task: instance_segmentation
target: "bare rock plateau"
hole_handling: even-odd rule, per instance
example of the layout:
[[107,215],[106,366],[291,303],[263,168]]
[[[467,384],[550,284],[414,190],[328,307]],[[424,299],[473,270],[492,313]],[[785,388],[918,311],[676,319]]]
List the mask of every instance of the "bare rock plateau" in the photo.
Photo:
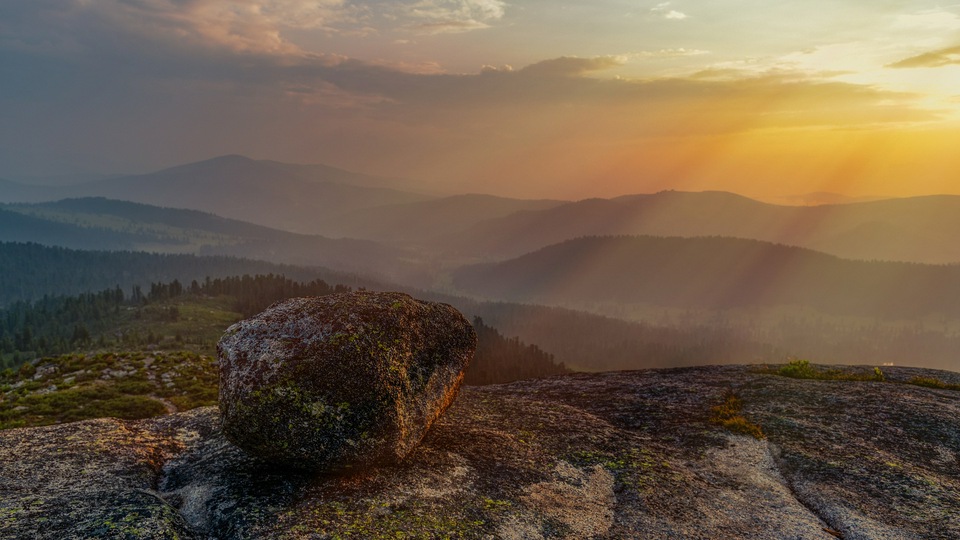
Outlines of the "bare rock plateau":
[[[204,408],[142,421],[97,420],[0,432],[0,538],[232,539],[461,538],[547,539],[715,539],[738,538],[803,539],[960,539],[960,391],[904,384],[913,377],[935,377],[952,384],[960,383],[958,374],[907,368],[885,368],[886,381],[816,380],[790,379],[744,365],[561,376],[490,387],[467,387],[416,448],[400,462],[327,474],[284,468],[240,450],[224,437],[217,408]],[[736,394],[747,422],[761,427],[766,439],[734,434],[715,420],[717,408]]]

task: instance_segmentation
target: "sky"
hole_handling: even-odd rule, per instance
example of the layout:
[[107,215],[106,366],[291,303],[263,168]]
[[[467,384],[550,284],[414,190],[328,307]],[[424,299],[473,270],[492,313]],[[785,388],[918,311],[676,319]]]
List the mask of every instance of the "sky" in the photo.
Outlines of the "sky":
[[664,190],[727,190],[766,200],[822,191],[854,197],[960,193],[960,3],[881,0],[653,0],[524,0],[5,0],[0,3],[0,178],[99,173],[141,173],[228,153],[295,163],[322,163],[365,173],[412,179],[426,190],[572,199]]

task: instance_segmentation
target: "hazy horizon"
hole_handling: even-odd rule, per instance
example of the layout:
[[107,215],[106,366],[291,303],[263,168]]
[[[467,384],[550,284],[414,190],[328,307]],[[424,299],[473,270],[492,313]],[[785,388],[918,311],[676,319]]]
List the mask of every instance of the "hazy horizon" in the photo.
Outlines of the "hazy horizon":
[[842,193],[821,191],[798,193],[786,193],[757,196],[730,190],[718,189],[686,189],[669,187],[652,191],[627,191],[568,198],[559,197],[546,192],[540,195],[516,196],[503,192],[483,191],[483,185],[472,191],[455,191],[449,186],[419,182],[415,179],[402,177],[396,178],[381,177],[362,170],[351,170],[327,163],[286,163],[267,158],[254,158],[240,154],[224,154],[186,163],[174,163],[155,169],[121,173],[68,173],[52,175],[22,176],[0,174],[0,180],[5,180],[32,187],[57,189],[75,187],[100,181],[150,175],[183,166],[187,166],[232,157],[239,157],[256,161],[282,163],[286,165],[331,167],[354,173],[373,176],[382,181],[379,187],[415,192],[434,197],[449,197],[465,195],[479,195],[528,200],[551,200],[574,202],[594,198],[613,199],[619,197],[637,195],[652,195],[667,191],[675,191],[692,193],[715,192],[726,192],[767,203],[788,206],[810,206],[834,204],[845,204],[889,199],[951,195],[960,195],[960,190],[956,193],[946,192],[913,193],[901,195],[888,195],[868,194],[850,195]]

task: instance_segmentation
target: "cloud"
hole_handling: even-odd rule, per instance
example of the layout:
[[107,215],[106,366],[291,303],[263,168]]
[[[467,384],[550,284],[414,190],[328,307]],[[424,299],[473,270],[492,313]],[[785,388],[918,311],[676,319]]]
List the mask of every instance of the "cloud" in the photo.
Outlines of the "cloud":
[[420,33],[430,34],[447,33],[457,33],[489,27],[492,22],[502,19],[505,15],[506,3],[500,0],[420,0],[415,3],[408,5],[404,8],[405,14],[413,20],[411,28]]
[[291,31],[306,30],[331,34],[360,35],[406,28],[422,33],[462,32],[486,27],[505,16],[506,3],[499,0],[120,0],[9,0],[0,4],[0,49],[30,51],[46,54],[114,54],[129,50],[133,54],[141,54],[150,47],[162,54],[174,51],[218,51],[252,55],[302,56],[309,53],[288,38]]
[[540,62],[519,69],[487,67],[478,74],[408,74],[385,67],[350,61],[316,70],[315,76],[351,94],[382,97],[382,107],[368,111],[373,115],[406,125],[432,125],[440,129],[456,125],[506,129],[527,117],[550,117],[552,122],[567,120],[581,129],[594,125],[593,133],[649,135],[710,133],[820,126],[858,128],[937,119],[936,113],[919,107],[914,94],[886,91],[870,86],[832,81],[800,72],[774,71],[758,74],[733,71],[692,76],[643,79],[606,78],[596,74],[623,64],[625,57],[609,56],[589,58],[563,57]]
[[125,47],[139,52],[148,45],[177,49],[219,49],[245,53],[272,54],[294,54],[302,51],[283,37],[284,29],[309,29],[333,32],[359,24],[363,11],[344,0],[36,0],[29,2],[7,2],[0,9],[0,17],[15,23],[0,26],[0,47],[48,53],[87,53],[118,52]]
[[936,119],[936,112],[917,107],[915,97],[861,85],[832,82],[804,73],[727,73],[721,76],[614,79],[607,74],[630,60],[704,54],[698,50],[666,49],[616,56],[551,58],[522,67],[485,68],[477,73],[443,73],[438,65],[413,60],[408,64],[364,61],[334,54],[305,50],[286,37],[293,27],[339,34],[368,26],[388,14],[397,17],[383,39],[409,37],[410,28],[492,25],[506,17],[507,5],[497,0],[383,0],[376,10],[362,8],[350,0],[303,1],[257,0],[0,0],[0,63],[10,75],[0,87],[4,123],[0,131],[0,164],[23,169],[55,159],[90,164],[91,169],[138,170],[148,163],[160,165],[237,152],[294,161],[326,161],[362,169],[369,160],[393,171],[438,159],[449,160],[451,173],[470,166],[469,156],[544,151],[550,141],[590,140],[612,145],[647,137],[695,137],[706,134],[814,127],[867,128]]
[[[571,105],[600,114],[604,107],[632,110],[642,115],[668,117],[696,107],[709,116],[729,118],[737,112],[767,125],[789,118],[789,124],[825,122],[822,112],[840,104],[851,111],[838,118],[856,118],[855,122],[906,120],[929,116],[929,112],[911,107],[911,96],[850,84],[830,83],[800,74],[732,74],[728,77],[696,77],[637,80],[604,78],[603,71],[619,67],[631,59],[703,54],[698,50],[668,49],[617,56],[552,58],[517,69],[486,68],[475,74],[445,74],[434,64],[418,62],[400,66],[306,51],[284,39],[283,30],[294,25],[334,32],[368,23],[368,13],[347,0],[31,0],[0,5],[0,60],[15,74],[0,89],[0,97],[23,104],[89,103],[91,108],[119,100],[132,103],[139,99],[147,109],[159,100],[174,103],[182,95],[250,106],[308,106],[325,115],[355,107],[373,121],[445,122],[441,114],[470,115],[479,110],[515,114],[518,107],[532,110]],[[485,24],[505,17],[506,4],[499,0],[419,0],[403,3],[390,0],[383,5],[425,24]],[[703,122],[709,129],[737,129],[736,123]],[[666,12],[671,4],[663,3],[654,8]],[[659,126],[648,124],[644,129],[655,131]]]
[[666,19],[673,20],[682,20],[688,18],[688,15],[682,12],[670,8],[671,2],[663,2],[650,9],[651,13]]
[[663,58],[672,58],[703,55],[710,54],[710,51],[698,49],[676,48],[672,48],[668,49],[661,49],[653,51],[643,51],[631,53],[627,56],[638,59]]
[[889,65],[886,67],[899,68],[926,68],[941,67],[951,65],[960,65],[960,46],[954,46],[925,53],[904,59]]
[[520,70],[520,73],[538,76],[557,77],[561,76],[565,77],[582,75],[587,73],[600,71],[619,66],[625,63],[626,59],[621,56],[601,56],[589,58],[569,57],[562,57],[543,61],[527,66]]

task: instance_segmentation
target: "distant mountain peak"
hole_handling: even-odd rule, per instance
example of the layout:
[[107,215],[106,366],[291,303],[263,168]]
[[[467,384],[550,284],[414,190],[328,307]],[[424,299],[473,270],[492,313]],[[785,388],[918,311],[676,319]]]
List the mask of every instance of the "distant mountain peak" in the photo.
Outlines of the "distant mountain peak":
[[210,162],[241,162],[245,163],[261,161],[239,154],[226,154],[224,155],[218,156],[197,162],[195,164]]
[[212,170],[241,167],[245,168],[258,166],[260,161],[238,154],[228,154],[207,159],[166,168],[143,176],[147,176],[151,174],[181,173],[186,172],[195,172],[207,170]]

